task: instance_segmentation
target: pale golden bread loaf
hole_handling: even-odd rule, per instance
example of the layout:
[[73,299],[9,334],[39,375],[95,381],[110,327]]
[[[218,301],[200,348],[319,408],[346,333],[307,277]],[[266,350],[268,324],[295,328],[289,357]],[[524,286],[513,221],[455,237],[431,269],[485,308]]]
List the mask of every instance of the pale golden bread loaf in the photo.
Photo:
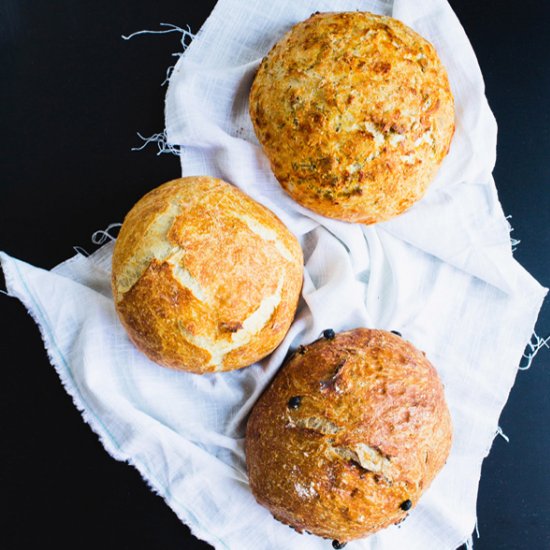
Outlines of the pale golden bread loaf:
[[299,203],[322,215],[352,222],[374,223],[386,220],[404,211],[424,195],[449,147],[454,130],[454,103],[447,75],[433,46],[414,31],[396,19],[364,12],[316,13],[307,20],[296,25],[278,42],[261,63],[250,92],[250,113],[256,134],[282,187]]
[[302,283],[303,257],[298,241],[274,214],[228,183],[211,177],[188,177],[166,183],[147,194],[127,214],[117,239],[113,256],[112,286],[117,312],[130,337],[137,347],[159,364],[198,373],[232,370],[254,363],[268,354],[280,343],[293,320]]
[[267,507],[275,518],[297,529],[342,542],[365,536],[404,519],[445,463],[451,447],[452,427],[442,384],[435,370],[423,353],[398,336],[382,330],[356,329],[324,338],[299,349],[287,362],[255,405],[247,424],[246,441],[246,458],[251,489],[258,502]]

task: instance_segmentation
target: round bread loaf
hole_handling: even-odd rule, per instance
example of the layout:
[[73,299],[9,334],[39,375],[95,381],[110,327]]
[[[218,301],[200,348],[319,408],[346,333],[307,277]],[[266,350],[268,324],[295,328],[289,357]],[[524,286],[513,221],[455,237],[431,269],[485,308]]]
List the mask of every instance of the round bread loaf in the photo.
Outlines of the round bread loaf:
[[442,385],[435,370],[423,353],[398,336],[382,330],[357,329],[335,335],[333,331],[325,331],[326,337],[298,350],[288,361],[256,404],[248,421],[246,437],[246,458],[251,489],[258,502],[268,508],[275,518],[297,529],[342,542],[366,536],[404,519],[445,463],[451,447],[452,428]]
[[347,221],[370,224],[386,220],[403,212],[424,195],[449,147],[454,130],[454,102],[446,73],[433,46],[414,31],[396,19],[364,12],[316,13],[307,20],[296,25],[277,43],[261,63],[250,92],[250,115],[258,138],[282,187],[300,204],[322,215]]
[[209,177],[188,177],[166,183],[145,195],[126,216],[115,245],[112,266],[112,288],[117,312],[131,339],[147,356],[161,365],[198,373],[232,370],[252,364],[267,355],[280,343],[293,320],[302,284],[303,258],[298,241],[273,213],[224,181]]

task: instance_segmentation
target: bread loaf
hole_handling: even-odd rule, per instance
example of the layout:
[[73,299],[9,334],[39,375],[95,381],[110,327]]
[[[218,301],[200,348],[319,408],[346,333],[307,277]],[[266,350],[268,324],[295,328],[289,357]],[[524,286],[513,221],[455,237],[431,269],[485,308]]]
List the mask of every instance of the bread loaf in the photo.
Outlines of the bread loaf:
[[366,536],[404,519],[445,463],[451,446],[452,428],[442,385],[435,370],[423,353],[397,335],[381,330],[358,329],[334,335],[333,331],[325,331],[326,337],[298,350],[288,361],[255,405],[247,424],[246,441],[246,456],[250,487],[258,502],[268,508],[275,518],[297,529],[343,542]]
[[228,183],[209,177],[189,177],[168,182],[145,195],[131,210],[124,221],[114,248],[112,282],[116,310],[132,341],[151,359],[162,365],[197,373],[224,371],[243,367],[259,360],[268,354],[280,343],[293,320],[302,283],[303,257],[298,241],[274,214]]
[[414,31],[396,19],[364,12],[316,13],[307,20],[296,25],[278,42],[261,63],[250,92],[250,113],[256,134],[282,187],[300,204],[322,215],[348,221],[370,224],[390,219],[404,211],[423,196],[448,150],[454,130],[454,103],[447,75],[433,46]]

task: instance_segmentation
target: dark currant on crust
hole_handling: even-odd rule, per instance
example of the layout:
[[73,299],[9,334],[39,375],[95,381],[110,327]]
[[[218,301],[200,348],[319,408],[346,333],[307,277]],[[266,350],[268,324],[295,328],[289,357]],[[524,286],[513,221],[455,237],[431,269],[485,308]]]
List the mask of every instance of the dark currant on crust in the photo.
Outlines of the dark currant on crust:
[[301,396],[295,396],[290,398],[287,405],[289,409],[296,409],[300,406],[302,398]]

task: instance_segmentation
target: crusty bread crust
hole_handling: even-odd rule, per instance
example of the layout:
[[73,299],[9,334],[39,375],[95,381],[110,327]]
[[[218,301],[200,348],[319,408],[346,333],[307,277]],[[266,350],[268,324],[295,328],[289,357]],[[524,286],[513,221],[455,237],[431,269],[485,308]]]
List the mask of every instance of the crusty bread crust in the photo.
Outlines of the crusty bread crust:
[[159,364],[198,373],[232,370],[254,363],[267,355],[280,343],[293,320],[302,284],[303,258],[298,241],[274,214],[230,184],[212,177],[189,177],[168,182],[145,195],[131,210],[124,221],[114,249],[112,283],[117,312],[130,337],[137,347]]
[[307,20],[296,25],[278,42],[261,63],[250,92],[250,115],[258,138],[282,187],[299,203],[322,215],[352,222],[374,223],[386,220],[403,212],[424,195],[449,147],[454,130],[454,102],[447,75],[433,46],[414,31],[396,19],[364,12],[316,13]]
[[355,329],[301,348],[291,357],[256,404],[248,421],[246,437],[246,458],[251,489],[258,502],[268,508],[277,519],[297,529],[343,542],[366,536],[404,519],[445,463],[451,447],[452,427],[442,385],[436,371],[422,352],[398,336],[382,330]]

